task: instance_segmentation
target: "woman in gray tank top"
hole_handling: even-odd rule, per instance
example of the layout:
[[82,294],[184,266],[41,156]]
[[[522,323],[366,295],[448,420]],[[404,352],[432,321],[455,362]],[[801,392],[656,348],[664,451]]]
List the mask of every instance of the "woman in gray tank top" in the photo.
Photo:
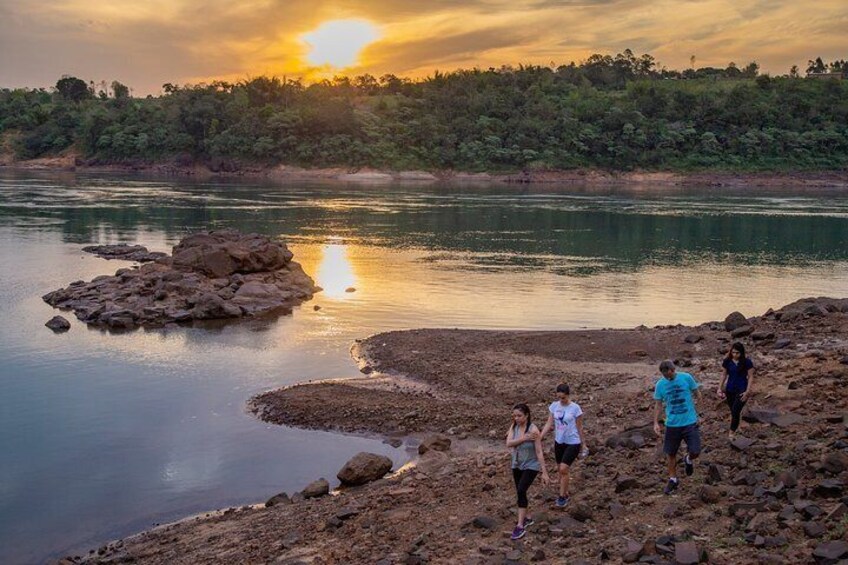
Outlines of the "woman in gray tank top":
[[533,524],[533,520],[526,515],[528,506],[527,491],[540,472],[545,485],[550,481],[544,462],[544,454],[541,443],[541,435],[538,427],[531,423],[530,408],[525,404],[517,404],[513,409],[513,422],[508,431],[506,439],[506,446],[512,449],[512,471],[517,493],[518,503],[518,522],[511,536],[513,540],[519,539],[525,535],[527,527]]

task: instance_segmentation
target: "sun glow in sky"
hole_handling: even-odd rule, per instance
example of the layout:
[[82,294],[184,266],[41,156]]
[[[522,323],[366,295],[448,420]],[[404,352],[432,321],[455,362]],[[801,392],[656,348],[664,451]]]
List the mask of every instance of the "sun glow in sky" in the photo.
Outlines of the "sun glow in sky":
[[437,70],[524,64],[555,65],[584,60],[593,53],[614,54],[629,48],[638,54],[651,53],[661,65],[674,69],[687,69],[694,54],[699,66],[725,66],[731,61],[741,66],[756,60],[764,72],[785,75],[793,64],[805,69],[808,58],[845,59],[848,55],[845,34],[848,12],[847,0],[697,0],[443,0],[427,2],[416,0],[111,0],[0,0],[0,87],[50,87],[66,73],[92,81],[119,80],[133,88],[136,95],[157,94],[165,82],[180,84],[221,79],[236,81],[259,75],[317,78],[338,70],[347,75],[392,73],[400,76],[424,77]]
[[362,20],[336,20],[321,24],[318,28],[301,36],[302,40],[309,46],[310,50],[306,57],[307,61],[313,65],[321,67],[328,66],[339,69],[356,65],[359,54],[364,47],[378,38],[379,34],[374,25]]

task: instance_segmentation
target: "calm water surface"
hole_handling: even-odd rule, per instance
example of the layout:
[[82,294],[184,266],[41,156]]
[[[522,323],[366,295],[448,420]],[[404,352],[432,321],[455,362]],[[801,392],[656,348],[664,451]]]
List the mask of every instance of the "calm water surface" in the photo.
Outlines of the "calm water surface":
[[[418,327],[568,329],[699,322],[721,318],[735,308],[751,316],[808,295],[848,295],[848,197],[827,192],[775,193],[756,196],[717,190],[654,190],[484,186],[267,184],[244,182],[194,182],[67,174],[16,174],[0,173],[0,563],[27,563],[88,548],[161,522],[214,508],[261,501],[277,492],[298,490],[320,475],[332,479],[345,460],[362,449],[387,454],[400,465],[408,454],[371,439],[289,429],[260,423],[245,411],[245,401],[257,392],[311,379],[357,375],[348,351],[353,340],[383,330]],[[81,253],[84,244],[138,242],[163,252],[192,230],[225,227],[285,236],[299,261],[326,291],[286,318],[230,325],[218,330],[186,328],[115,335],[87,328],[72,317],[72,331],[56,336],[42,325],[57,312],[40,300],[43,293],[129,265]]]

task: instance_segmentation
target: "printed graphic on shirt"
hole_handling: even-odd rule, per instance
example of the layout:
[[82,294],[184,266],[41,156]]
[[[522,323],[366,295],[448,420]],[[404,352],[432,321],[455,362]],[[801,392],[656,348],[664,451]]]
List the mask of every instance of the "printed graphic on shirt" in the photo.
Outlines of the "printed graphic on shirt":
[[580,444],[580,437],[576,422],[577,418],[583,414],[582,409],[574,402],[564,405],[557,400],[549,406],[549,410],[553,417],[555,428],[555,442],[563,444]]
[[675,427],[690,425],[697,422],[697,414],[691,392],[699,386],[692,376],[687,373],[678,373],[673,380],[662,378],[656,384],[654,398],[665,402],[666,420],[666,426]]

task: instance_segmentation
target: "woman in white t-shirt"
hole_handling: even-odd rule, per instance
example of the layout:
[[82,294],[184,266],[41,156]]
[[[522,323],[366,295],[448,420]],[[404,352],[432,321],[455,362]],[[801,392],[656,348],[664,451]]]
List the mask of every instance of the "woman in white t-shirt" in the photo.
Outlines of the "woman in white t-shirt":
[[570,467],[579,456],[585,456],[588,451],[584,448],[581,452],[581,447],[585,446],[583,435],[583,412],[578,404],[570,400],[570,389],[568,384],[559,384],[556,389],[557,400],[549,406],[549,417],[541,433],[543,439],[551,429],[555,429],[555,446],[554,453],[560,479],[560,485],[559,496],[556,501],[556,506],[561,508],[566,506],[570,499],[569,483],[570,479],[569,473]]

